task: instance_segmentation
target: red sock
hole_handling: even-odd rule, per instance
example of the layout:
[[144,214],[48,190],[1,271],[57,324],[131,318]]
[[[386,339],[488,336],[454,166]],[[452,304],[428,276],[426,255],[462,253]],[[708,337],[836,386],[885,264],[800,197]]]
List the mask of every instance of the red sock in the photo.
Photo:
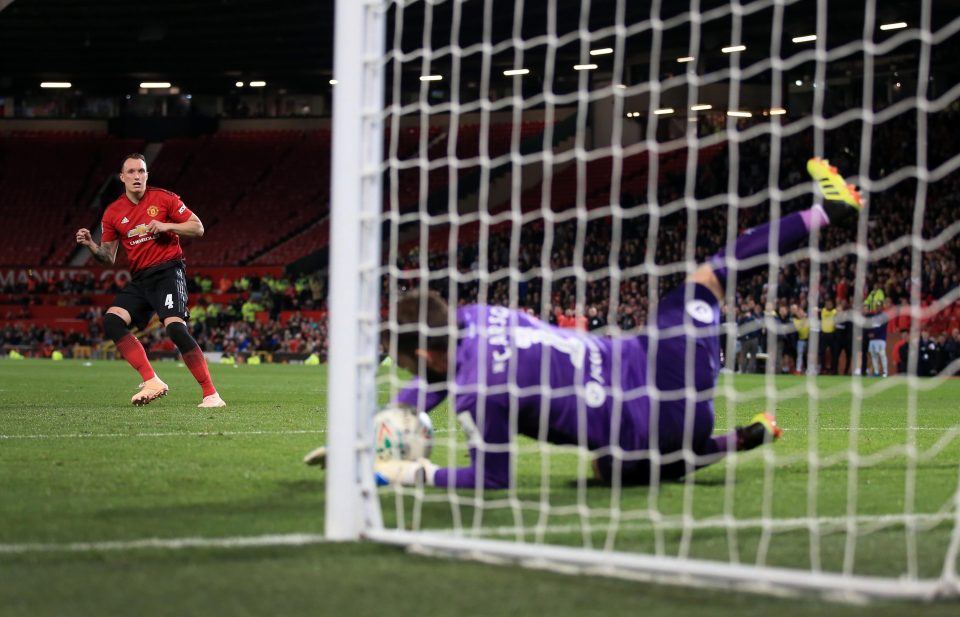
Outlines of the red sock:
[[116,343],[117,350],[132,367],[138,371],[144,381],[148,381],[154,377],[155,373],[147,357],[145,350],[139,340],[131,334],[127,334]]
[[186,353],[182,354],[183,361],[202,388],[204,398],[217,392],[216,391],[208,370],[204,354],[199,347],[195,348]]

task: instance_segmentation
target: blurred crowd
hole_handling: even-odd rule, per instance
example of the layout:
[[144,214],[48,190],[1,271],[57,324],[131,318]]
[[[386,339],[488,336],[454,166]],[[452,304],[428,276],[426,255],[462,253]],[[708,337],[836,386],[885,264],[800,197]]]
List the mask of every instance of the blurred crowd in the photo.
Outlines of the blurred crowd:
[[[245,358],[258,354],[271,358],[275,355],[285,359],[301,360],[312,355],[324,360],[326,356],[327,327],[326,312],[326,279],[318,274],[294,277],[242,276],[235,279],[225,277],[217,281],[198,275],[188,280],[188,290],[195,299],[191,308],[189,325],[195,338],[205,351],[218,352],[232,359]],[[113,343],[103,338],[101,323],[104,309],[95,296],[105,294],[111,296],[127,282],[123,279],[102,286],[92,285],[88,275],[70,276],[62,281],[39,281],[29,284],[22,283],[0,287],[0,293],[8,296],[16,307],[0,317],[6,320],[19,320],[0,328],[0,347],[16,347],[22,353],[47,357],[59,350],[67,357],[107,357],[113,354]],[[30,324],[31,311],[44,293],[57,293],[59,306],[76,306],[76,318],[89,321],[88,330],[72,332]],[[139,334],[145,348],[154,354],[176,354],[175,346],[155,320]]]

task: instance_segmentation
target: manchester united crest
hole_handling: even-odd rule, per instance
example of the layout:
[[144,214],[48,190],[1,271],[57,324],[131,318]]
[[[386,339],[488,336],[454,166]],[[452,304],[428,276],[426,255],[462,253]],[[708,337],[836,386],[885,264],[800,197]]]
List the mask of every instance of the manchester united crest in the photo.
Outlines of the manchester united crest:
[[159,211],[159,209],[155,206],[150,205],[147,209],[147,214],[151,217],[156,217]]

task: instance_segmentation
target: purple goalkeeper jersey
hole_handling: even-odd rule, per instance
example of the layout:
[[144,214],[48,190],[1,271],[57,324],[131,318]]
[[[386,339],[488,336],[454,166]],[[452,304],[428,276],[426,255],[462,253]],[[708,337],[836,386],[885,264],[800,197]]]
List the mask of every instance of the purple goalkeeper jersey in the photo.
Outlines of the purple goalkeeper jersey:
[[[647,367],[645,347],[639,337],[608,338],[551,326],[527,314],[498,306],[473,305],[457,310],[459,331],[454,382],[442,386],[453,395],[456,414],[467,435],[473,463],[469,468],[438,470],[434,483],[439,486],[471,487],[478,483],[477,441],[482,443],[483,484],[489,488],[506,488],[509,478],[511,427],[518,433],[558,444],[574,444],[592,450],[607,449],[616,442],[626,450],[640,450],[648,448],[649,399],[644,391]],[[445,389],[427,388],[424,381],[415,378],[397,397],[397,402],[430,411],[448,396]]]

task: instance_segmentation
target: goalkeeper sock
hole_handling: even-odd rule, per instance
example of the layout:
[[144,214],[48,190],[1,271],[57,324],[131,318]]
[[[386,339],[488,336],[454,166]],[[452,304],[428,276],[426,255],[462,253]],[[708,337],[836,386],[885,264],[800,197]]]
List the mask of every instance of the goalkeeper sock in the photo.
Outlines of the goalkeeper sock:
[[105,334],[113,340],[119,353],[140,375],[144,382],[151,380],[155,377],[155,373],[147,357],[145,350],[139,340],[128,331],[128,326],[121,318],[114,314],[108,313],[103,320]]
[[[804,211],[788,215],[776,221],[758,226],[748,230],[736,240],[734,248],[734,258],[739,261],[771,253],[770,239],[771,229],[776,226],[778,233],[777,255],[783,256],[798,247],[809,235],[811,230],[828,225],[829,219],[820,205]],[[721,284],[725,287],[728,275],[728,268],[726,262],[726,249],[721,249],[709,262]],[[740,275],[749,275],[769,267],[767,262],[748,267],[734,266]]]

